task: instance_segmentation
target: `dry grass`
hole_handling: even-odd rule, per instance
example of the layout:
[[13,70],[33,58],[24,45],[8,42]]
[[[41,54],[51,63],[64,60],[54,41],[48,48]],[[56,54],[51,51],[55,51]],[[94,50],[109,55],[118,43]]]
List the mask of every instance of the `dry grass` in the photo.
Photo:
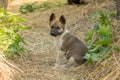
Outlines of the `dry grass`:
[[[68,28],[71,32],[71,33],[75,35],[82,40],[84,40],[86,32],[91,29],[94,23],[91,23],[90,20],[89,20],[92,13],[99,9],[109,10],[113,10],[115,9],[114,0],[105,0],[103,1],[98,3],[93,1],[90,3],[86,5],[82,5],[78,6],[74,5],[71,6],[69,5],[58,8],[49,9],[49,10],[42,12],[28,13],[30,14],[24,15],[20,15],[28,19],[31,22],[25,23],[27,26],[31,26],[31,30],[26,31],[20,33],[24,36],[27,43],[28,44],[26,54],[19,57],[15,56],[11,62],[14,63],[20,68],[24,71],[24,74],[20,75],[20,79],[16,79],[19,80],[120,80],[120,53],[115,51],[113,51],[113,53],[110,57],[105,60],[101,61],[97,63],[91,63],[90,65],[86,66],[83,65],[79,66],[71,66],[71,68],[64,69],[60,69],[54,68],[55,59],[56,53],[56,49],[53,45],[54,42],[52,38],[49,34],[49,22],[48,22],[50,14],[53,12],[57,14],[58,16],[62,14],[64,14],[66,18],[67,22],[67,30]],[[113,30],[115,30],[115,38],[116,40],[112,47],[120,45],[120,39],[119,32],[120,28],[119,26],[119,22],[115,22],[117,23],[114,23],[114,27]]]
[[10,63],[1,55],[0,56],[0,80],[16,80],[15,77],[18,78],[20,77],[17,77],[16,71],[17,72],[23,73],[23,71],[18,68]]

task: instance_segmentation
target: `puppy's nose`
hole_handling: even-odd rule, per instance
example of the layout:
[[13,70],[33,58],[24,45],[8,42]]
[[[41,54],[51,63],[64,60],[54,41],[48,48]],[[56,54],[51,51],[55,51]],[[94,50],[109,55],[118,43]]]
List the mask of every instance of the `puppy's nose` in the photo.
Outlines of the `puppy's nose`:
[[55,36],[55,32],[51,31],[50,35],[51,35]]
[[54,35],[55,34],[51,32],[50,35]]

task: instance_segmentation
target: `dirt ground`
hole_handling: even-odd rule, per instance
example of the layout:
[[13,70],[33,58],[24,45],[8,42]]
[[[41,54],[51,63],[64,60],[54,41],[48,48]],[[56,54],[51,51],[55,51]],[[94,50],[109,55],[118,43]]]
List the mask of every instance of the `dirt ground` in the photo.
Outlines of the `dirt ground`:
[[[53,37],[50,36],[49,29],[49,17],[52,12],[54,12],[58,17],[63,14],[65,17],[67,22],[66,27],[69,31],[83,41],[85,41],[84,40],[86,36],[86,32],[92,28],[93,23],[90,22],[90,16],[95,10],[100,9],[105,9],[114,10],[114,1],[110,0],[111,1],[107,0],[99,3],[92,2],[88,4],[84,5],[76,6],[78,5],[68,5],[57,8],[50,9],[42,12],[35,12],[21,15],[19,15],[29,20],[24,24],[31,27],[31,29],[26,31],[21,32],[21,33],[25,39],[25,40],[28,45],[28,46],[25,47],[27,50],[25,54],[20,56],[15,56],[9,61],[24,71],[24,73],[22,74],[18,74],[20,75],[15,77],[18,78],[15,80],[120,80],[120,70],[119,66],[120,62],[119,56],[120,58],[120,54],[115,54],[113,55],[109,58],[101,62],[96,63],[92,63],[89,65],[88,66],[82,65],[75,67],[77,66],[72,66],[69,68],[64,69],[62,68],[54,68],[55,59],[56,53],[57,52],[55,47],[54,44]],[[9,9],[12,10],[12,9],[13,8]]]

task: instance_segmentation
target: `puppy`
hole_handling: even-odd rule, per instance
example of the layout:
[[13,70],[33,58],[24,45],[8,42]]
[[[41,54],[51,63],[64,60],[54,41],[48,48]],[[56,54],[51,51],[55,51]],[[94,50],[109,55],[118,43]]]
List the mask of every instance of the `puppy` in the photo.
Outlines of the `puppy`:
[[[59,67],[64,66],[62,67],[67,67],[72,64],[75,63],[79,64],[79,65],[84,63],[85,61],[85,59],[83,59],[83,55],[84,57],[86,52],[87,54],[88,49],[83,42],[76,37],[71,34],[65,27],[66,21],[63,15],[61,15],[59,19],[56,19],[56,17],[54,13],[53,12],[50,16],[49,20],[50,30],[51,28],[50,33],[50,35],[54,37],[57,48],[57,55],[55,67]],[[68,61],[68,63],[64,65],[61,65],[62,62],[64,55]]]

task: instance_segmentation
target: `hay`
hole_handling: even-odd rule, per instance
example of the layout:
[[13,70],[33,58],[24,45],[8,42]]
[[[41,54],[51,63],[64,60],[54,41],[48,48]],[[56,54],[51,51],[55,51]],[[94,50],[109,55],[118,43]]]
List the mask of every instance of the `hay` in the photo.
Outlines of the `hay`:
[[[114,2],[110,0],[104,0],[103,2],[99,3],[93,1],[87,5],[82,5],[78,7],[74,5],[72,6],[70,6],[68,5],[61,8],[52,9],[42,12],[40,12],[30,13],[26,15],[21,15],[31,21],[30,25],[27,21],[26,25],[31,26],[32,26],[31,30],[26,31],[21,33],[23,36],[24,34],[25,40],[26,40],[28,45],[26,54],[21,57],[15,57],[13,61],[15,63],[24,70],[25,73],[19,76],[22,76],[21,80],[120,80],[120,71],[119,67],[120,63],[120,53],[116,52],[113,52],[113,56],[112,54],[109,58],[99,62],[95,64],[96,63],[91,63],[90,65],[86,66],[82,65],[77,67],[72,67],[64,70],[60,69],[56,69],[52,68],[54,67],[56,51],[55,47],[53,46],[53,42],[51,37],[49,35],[49,30],[48,21],[49,15],[53,12],[59,15],[64,14],[67,20],[67,29],[68,29],[75,35],[82,40],[84,40],[86,32],[91,29],[94,23],[91,23],[89,19],[90,19],[91,12],[92,13],[99,9],[108,10],[114,10]],[[113,46],[118,46],[119,48],[120,42],[120,38],[119,34],[120,30],[120,27],[118,27],[118,23],[115,23],[113,30],[115,30],[115,36],[116,40],[117,40]]]
[[16,74],[14,73],[17,71],[21,72],[22,74],[23,72],[23,71],[19,69],[10,63],[6,60],[5,59],[1,54],[0,56],[0,80],[16,80],[15,77]]

